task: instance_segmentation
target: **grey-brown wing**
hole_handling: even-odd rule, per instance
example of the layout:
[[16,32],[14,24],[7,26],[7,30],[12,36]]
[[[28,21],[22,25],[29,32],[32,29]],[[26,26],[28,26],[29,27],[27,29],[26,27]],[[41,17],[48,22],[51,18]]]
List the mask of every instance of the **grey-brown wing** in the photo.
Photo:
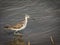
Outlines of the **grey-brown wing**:
[[17,25],[11,26],[16,29],[17,29],[22,27],[24,23],[24,21],[22,21],[16,24]]

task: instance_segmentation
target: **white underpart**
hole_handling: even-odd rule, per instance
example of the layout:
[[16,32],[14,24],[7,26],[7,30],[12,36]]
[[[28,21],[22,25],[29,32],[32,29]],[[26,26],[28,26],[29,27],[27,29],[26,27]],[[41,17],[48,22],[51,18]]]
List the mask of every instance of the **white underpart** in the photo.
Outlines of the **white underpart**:
[[27,27],[26,26],[28,21],[27,17],[25,17],[25,21],[22,27],[18,29],[12,29],[10,30],[14,30],[18,31],[23,29]]

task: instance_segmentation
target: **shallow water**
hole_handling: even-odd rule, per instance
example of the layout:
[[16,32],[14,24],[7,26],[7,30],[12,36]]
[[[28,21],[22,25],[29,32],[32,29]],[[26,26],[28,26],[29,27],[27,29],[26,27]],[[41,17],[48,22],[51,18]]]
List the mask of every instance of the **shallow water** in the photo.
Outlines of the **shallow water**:
[[[31,45],[51,45],[50,36],[52,35],[55,40],[56,45],[59,45],[60,43],[60,31],[59,33],[60,29],[60,8],[59,4],[60,6],[60,1],[58,0],[11,0],[13,1],[9,0],[0,0],[0,45],[5,45],[7,41],[10,41],[13,37],[13,32],[15,32],[11,30],[7,30],[3,28],[5,25],[10,25],[8,24],[12,25],[15,24],[20,21],[22,20],[20,19],[23,19],[25,15],[26,14],[30,15],[31,18],[29,19],[27,27],[23,30],[22,31],[22,32],[24,35],[25,42],[26,41],[30,40],[31,41]],[[30,20],[33,18],[34,18],[34,20]]]

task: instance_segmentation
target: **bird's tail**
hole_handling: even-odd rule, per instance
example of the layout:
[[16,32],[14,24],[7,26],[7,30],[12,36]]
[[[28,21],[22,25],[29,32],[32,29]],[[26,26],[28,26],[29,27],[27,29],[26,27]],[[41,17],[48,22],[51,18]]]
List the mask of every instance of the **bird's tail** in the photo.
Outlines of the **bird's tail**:
[[11,27],[9,26],[4,26],[5,29],[9,29]]

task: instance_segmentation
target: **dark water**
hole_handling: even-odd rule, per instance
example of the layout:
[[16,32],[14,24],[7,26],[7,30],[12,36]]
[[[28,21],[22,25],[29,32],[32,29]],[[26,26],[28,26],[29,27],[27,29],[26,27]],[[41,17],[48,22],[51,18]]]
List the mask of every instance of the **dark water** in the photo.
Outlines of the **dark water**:
[[24,37],[25,41],[31,40],[29,41],[31,41],[31,45],[51,45],[50,36],[52,35],[55,40],[54,40],[56,44],[56,45],[60,45],[60,0],[0,0],[0,45],[5,45],[7,41],[11,40],[13,36],[13,33],[14,31],[4,29],[3,27],[6,25],[11,24],[12,25],[18,22],[23,18],[24,18],[24,15],[27,14],[31,16],[31,18],[34,18],[36,20],[32,20],[30,19],[27,26],[22,32],[24,33]]

